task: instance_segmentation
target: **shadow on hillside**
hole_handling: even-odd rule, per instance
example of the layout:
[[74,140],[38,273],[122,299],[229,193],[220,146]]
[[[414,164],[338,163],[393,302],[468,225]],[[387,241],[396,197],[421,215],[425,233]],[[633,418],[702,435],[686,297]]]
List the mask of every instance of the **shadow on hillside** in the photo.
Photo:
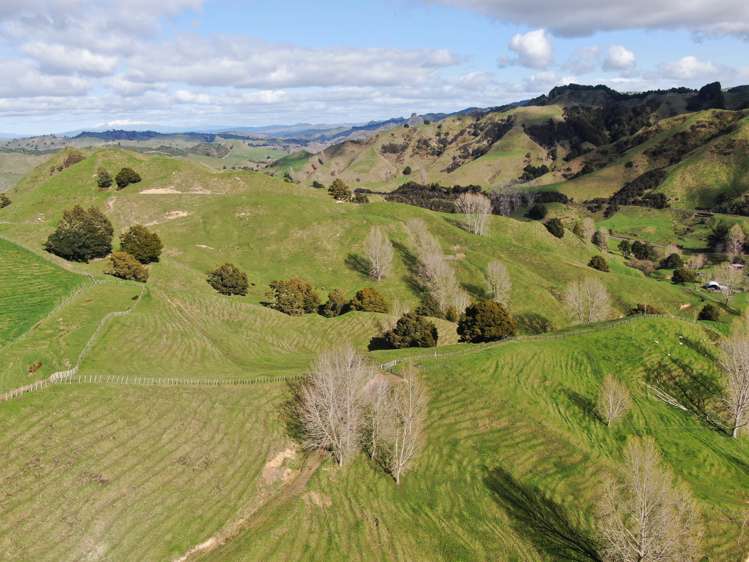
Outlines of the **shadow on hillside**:
[[303,380],[295,380],[287,382],[288,394],[289,398],[283,402],[279,411],[279,417],[281,422],[285,428],[288,436],[298,443],[302,443],[304,439],[304,428],[299,414],[301,406],[302,389],[304,382]]
[[716,431],[725,432],[725,428],[719,420],[717,414],[721,393],[721,389],[717,381],[708,374],[695,371],[693,367],[680,359],[670,357],[661,361],[654,367],[646,371],[645,378],[648,383],[667,393],[693,414],[697,416],[708,426]]
[[683,344],[692,350],[706,358],[712,361],[718,360],[713,351],[698,340],[684,337],[683,336],[680,340]]
[[573,405],[577,407],[584,415],[597,422],[603,423],[604,421],[599,414],[593,401],[589,398],[569,389],[564,389],[564,393]]
[[369,278],[370,265],[368,260],[364,257],[354,253],[350,253],[346,258],[344,264],[350,269],[366,278]]
[[403,277],[403,280],[412,292],[418,296],[423,297],[425,291],[419,280],[419,262],[416,256],[403,244],[392,240],[392,245],[400,257],[408,272],[408,275]]
[[473,297],[478,300],[482,300],[491,298],[491,296],[485,288],[475,284],[467,283],[462,283],[462,287]]
[[554,560],[587,561],[601,561],[594,542],[576,527],[568,518],[563,508],[548,498],[538,489],[515,480],[511,474],[500,468],[494,468],[485,478],[485,483],[497,503],[511,517],[513,527],[518,534],[528,539],[541,551]]

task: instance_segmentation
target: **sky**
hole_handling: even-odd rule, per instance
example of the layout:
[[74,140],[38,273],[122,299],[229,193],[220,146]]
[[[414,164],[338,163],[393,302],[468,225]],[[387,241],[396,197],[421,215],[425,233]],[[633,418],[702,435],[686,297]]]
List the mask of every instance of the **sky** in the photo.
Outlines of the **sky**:
[[304,123],[355,123],[428,112],[450,112],[473,106],[490,107],[547,93],[553,86],[570,83],[605,84],[624,92],[679,86],[698,87],[718,79],[726,87],[749,83],[749,3],[745,0],[391,0],[374,1],[294,0],[0,0],[0,133],[43,134],[90,128],[199,128]]

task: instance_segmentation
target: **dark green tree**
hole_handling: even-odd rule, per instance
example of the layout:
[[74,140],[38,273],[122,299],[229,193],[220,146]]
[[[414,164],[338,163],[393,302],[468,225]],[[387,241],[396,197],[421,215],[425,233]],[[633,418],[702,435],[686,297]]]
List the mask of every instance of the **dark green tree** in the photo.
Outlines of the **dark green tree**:
[[246,295],[249,283],[247,275],[231,263],[225,263],[207,275],[207,282],[218,292],[225,295]]
[[672,253],[667,257],[662,260],[659,265],[659,269],[679,269],[684,267],[684,263],[681,256],[675,253]]
[[111,187],[113,183],[113,179],[111,175],[107,170],[103,168],[99,168],[97,172],[97,187],[104,189]]
[[318,309],[320,302],[317,294],[310,283],[300,278],[294,278],[287,280],[274,281],[270,283],[270,296],[273,300],[271,307],[279,311],[289,315],[300,315],[313,312]]
[[603,257],[599,255],[594,255],[591,259],[588,264],[591,268],[604,272],[609,272],[609,267],[606,261]]
[[698,316],[698,320],[714,321],[718,321],[720,317],[720,311],[718,307],[711,303],[707,303],[701,310]]
[[639,260],[648,260],[653,261],[658,258],[658,254],[654,247],[650,243],[646,242],[642,242],[635,240],[631,245],[631,251],[633,256]]
[[327,302],[320,306],[319,313],[323,316],[329,318],[336,317],[346,312],[349,304],[343,291],[339,289],[335,289],[329,293]]
[[697,282],[697,273],[693,271],[684,268],[680,268],[675,270],[672,275],[672,282],[677,284],[692,283]]
[[0,209],[3,208],[8,207],[11,203],[11,201],[9,197],[5,194],[0,194]]
[[329,194],[335,199],[341,201],[351,201],[352,195],[350,188],[338,177],[330,186],[328,189]]
[[405,313],[397,322],[395,327],[384,334],[384,338],[390,347],[398,349],[412,347],[436,347],[438,339],[438,332],[436,326],[426,318],[413,313]]
[[531,207],[526,214],[526,217],[533,220],[543,220],[548,213],[548,209],[545,205],[540,203],[536,203]]
[[406,166],[402,171],[403,175],[407,175],[405,176],[411,175],[412,171],[412,169],[410,166]]
[[488,300],[483,300],[469,306],[461,316],[458,326],[458,331],[461,341],[476,343],[494,341],[513,336],[516,332],[516,326],[515,322],[507,310],[499,303]]
[[45,250],[68,260],[86,262],[90,259],[104,257],[112,251],[112,245],[113,227],[105,215],[95,208],[85,210],[79,206],[65,211],[57,229],[48,238],[44,246]]
[[147,281],[149,273],[147,269],[137,260],[133,256],[126,252],[121,251],[119,252],[113,252],[110,257],[110,262],[108,267],[104,273],[126,280],[132,280],[144,283]]
[[146,264],[159,261],[163,245],[158,235],[141,225],[134,225],[127,231],[120,236],[120,243],[121,249],[134,257],[141,263]]
[[129,185],[140,182],[141,178],[139,174],[131,168],[126,167],[121,169],[116,176],[115,179],[118,189],[123,189]]
[[350,305],[353,310],[369,312],[375,312],[384,313],[388,312],[388,305],[381,293],[373,288],[366,288],[359,290],[351,301]]
[[565,231],[562,221],[558,218],[553,218],[545,223],[547,230],[553,235],[558,238],[563,238]]
[[629,257],[631,253],[631,246],[629,241],[627,240],[622,240],[618,245],[618,247],[624,257]]

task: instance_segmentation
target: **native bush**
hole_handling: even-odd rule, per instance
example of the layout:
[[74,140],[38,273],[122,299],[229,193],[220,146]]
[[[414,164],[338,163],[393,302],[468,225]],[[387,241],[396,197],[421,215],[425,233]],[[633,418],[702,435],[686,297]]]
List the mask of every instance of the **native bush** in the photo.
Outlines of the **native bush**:
[[230,263],[225,263],[213,271],[208,274],[207,281],[217,292],[226,295],[246,295],[248,288],[248,279],[246,274]]
[[113,183],[113,179],[111,175],[108,171],[101,167],[97,172],[97,187],[104,189],[111,187]]
[[48,238],[44,245],[46,251],[72,261],[87,261],[94,258],[104,257],[111,252],[112,246],[113,227],[105,215],[95,208],[85,210],[79,206],[65,211],[57,229]]
[[375,288],[365,288],[358,291],[350,303],[351,309],[359,311],[384,313],[388,312],[388,306],[383,296]]
[[683,268],[679,268],[673,272],[671,281],[676,284],[693,283],[697,281],[697,272]]
[[483,300],[469,306],[461,316],[458,325],[458,331],[461,341],[474,343],[494,341],[513,336],[516,331],[516,323],[504,306],[494,301]]
[[609,267],[606,261],[603,257],[599,255],[594,255],[591,259],[588,264],[591,268],[604,272],[609,272]]
[[300,315],[313,312],[319,307],[320,302],[317,294],[310,283],[303,279],[297,278],[290,278],[292,279],[274,281],[270,283],[270,295],[273,300],[270,307],[289,315]]
[[720,309],[712,303],[706,303],[699,313],[698,320],[713,321],[718,321],[720,317]]
[[163,245],[158,235],[141,225],[134,225],[127,231],[120,236],[120,243],[121,249],[134,257],[141,263],[146,264],[159,261]]
[[129,185],[140,182],[141,178],[139,174],[131,168],[126,167],[121,169],[116,176],[115,179],[118,189],[123,189]]
[[327,302],[321,305],[319,309],[319,314],[327,318],[337,317],[345,313],[348,309],[349,303],[343,291],[339,289],[334,289],[329,293]]
[[558,218],[553,218],[545,223],[547,230],[553,235],[558,238],[563,238],[565,230],[562,221]]
[[148,280],[148,271],[135,257],[124,251],[111,253],[109,266],[105,269],[105,273],[122,279],[136,281],[144,283]]
[[410,312],[403,315],[397,322],[395,327],[384,334],[384,339],[390,347],[398,349],[412,347],[436,347],[438,339],[438,332],[436,326],[424,317]]

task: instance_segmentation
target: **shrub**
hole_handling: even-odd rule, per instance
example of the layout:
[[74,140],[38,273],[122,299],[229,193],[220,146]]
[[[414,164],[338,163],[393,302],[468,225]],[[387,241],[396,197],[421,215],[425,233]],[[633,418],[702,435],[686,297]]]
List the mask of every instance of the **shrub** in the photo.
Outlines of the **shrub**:
[[484,300],[469,306],[461,316],[458,326],[458,333],[462,341],[476,343],[500,340],[514,335],[516,331],[516,326],[512,317],[502,305],[493,301]]
[[609,272],[609,267],[606,261],[603,257],[599,255],[594,255],[591,259],[588,264],[591,268],[604,272]]
[[395,327],[384,334],[384,338],[390,347],[398,349],[412,347],[436,347],[438,339],[438,332],[436,326],[424,317],[414,313],[405,313],[397,322]]
[[57,228],[48,238],[44,246],[46,251],[72,261],[87,261],[94,258],[104,257],[111,252],[113,231],[111,223],[104,214],[94,208],[84,210],[81,206],[76,206],[72,209],[64,211],[62,219]]
[[319,314],[325,317],[330,318],[338,316],[345,313],[348,308],[348,302],[343,292],[339,289],[335,289],[328,294],[328,301],[324,304],[320,306]]
[[403,175],[407,176],[411,174],[412,173],[412,169],[410,166],[406,166],[403,170]]
[[438,302],[431,293],[425,292],[422,297],[421,304],[416,308],[415,312],[420,316],[423,316],[444,319],[445,316]]
[[676,253],[672,253],[667,257],[662,260],[659,265],[659,269],[680,269],[684,267],[684,263],[681,256]]
[[116,176],[115,179],[118,189],[123,189],[131,184],[137,183],[141,181],[140,175],[131,168],[126,167],[121,169]]
[[316,189],[323,189],[325,186],[320,182],[316,180],[315,179],[312,183],[312,187]]
[[658,315],[663,314],[663,311],[651,305],[647,304],[638,304],[628,310],[627,313],[628,316],[645,315]]
[[678,284],[689,283],[693,283],[697,281],[697,276],[696,272],[683,268],[681,268],[674,271],[672,275],[672,282]]
[[698,316],[698,320],[718,321],[720,317],[720,311],[718,307],[711,303],[707,303],[700,312]]
[[650,243],[646,242],[634,241],[631,245],[631,251],[633,256],[639,260],[646,260],[655,261],[658,257],[657,251],[655,249]]
[[629,257],[631,253],[631,246],[629,241],[627,240],[622,240],[618,245],[618,247],[624,257]]
[[565,231],[562,221],[558,218],[553,218],[545,223],[547,230],[553,235],[558,238],[563,238]]
[[213,271],[208,274],[207,281],[217,292],[226,295],[246,295],[248,288],[248,279],[246,274],[230,263],[225,263]]
[[113,183],[113,179],[111,175],[106,169],[100,168],[97,172],[97,187],[104,189],[111,187]]
[[359,290],[351,301],[350,305],[353,310],[371,312],[375,312],[384,313],[388,312],[388,306],[383,296],[374,288],[366,288]]
[[350,188],[338,177],[331,185],[328,189],[328,193],[335,199],[339,201],[350,201],[352,196]]
[[355,192],[353,199],[353,202],[357,204],[365,204],[369,203],[369,199],[366,193],[359,192]]
[[533,220],[543,220],[546,216],[548,214],[548,210],[546,206],[540,203],[536,203],[530,208],[526,214],[526,217]]
[[134,257],[141,263],[146,264],[158,261],[163,247],[162,243],[159,237],[156,233],[150,231],[145,227],[141,225],[134,225],[126,232],[120,236],[120,242],[121,250],[127,252]]
[[148,271],[135,257],[124,251],[111,253],[109,266],[104,273],[123,279],[136,281],[144,283],[148,280]]
[[300,315],[313,312],[317,309],[320,303],[318,296],[309,282],[299,278],[290,278],[292,279],[274,281],[270,283],[270,294],[273,299],[272,308],[289,315]]
[[0,194],[0,208],[4,208],[10,206],[11,202],[10,198],[5,194]]

